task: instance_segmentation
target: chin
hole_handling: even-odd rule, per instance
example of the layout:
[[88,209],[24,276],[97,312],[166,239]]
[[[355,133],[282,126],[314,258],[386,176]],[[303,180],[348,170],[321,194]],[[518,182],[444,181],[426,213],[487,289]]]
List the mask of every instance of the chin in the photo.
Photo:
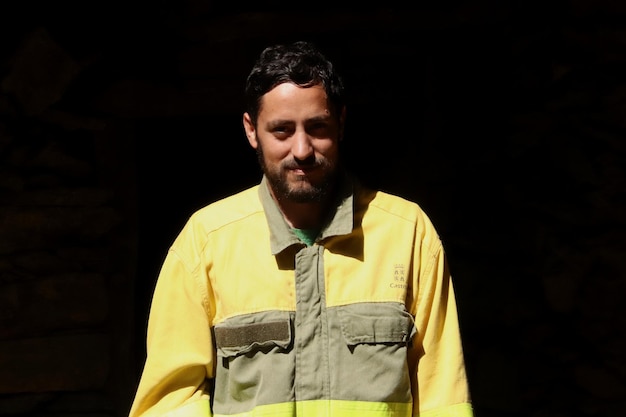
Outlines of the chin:
[[326,194],[325,188],[321,187],[317,187],[307,183],[306,185],[302,184],[298,186],[294,187],[290,187],[289,192],[286,197],[290,200],[296,202],[301,203],[305,203],[318,202],[322,200]]

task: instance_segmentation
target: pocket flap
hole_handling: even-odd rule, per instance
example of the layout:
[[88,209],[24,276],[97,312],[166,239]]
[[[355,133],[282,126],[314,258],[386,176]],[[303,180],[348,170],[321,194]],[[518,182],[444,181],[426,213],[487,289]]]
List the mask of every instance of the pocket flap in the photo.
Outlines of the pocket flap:
[[289,320],[280,320],[236,325],[217,325],[214,329],[215,338],[217,347],[225,356],[236,356],[265,347],[277,346],[285,349],[291,344],[291,328]]
[[408,343],[416,332],[413,318],[403,307],[385,303],[364,303],[344,306],[339,308],[339,315],[341,322],[342,333],[348,344],[352,345],[364,343]]

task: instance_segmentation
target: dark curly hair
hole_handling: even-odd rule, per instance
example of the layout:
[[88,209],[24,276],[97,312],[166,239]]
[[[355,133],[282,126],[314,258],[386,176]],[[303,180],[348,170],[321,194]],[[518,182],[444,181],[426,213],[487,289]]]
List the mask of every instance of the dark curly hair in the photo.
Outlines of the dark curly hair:
[[252,122],[256,124],[260,106],[261,97],[276,86],[286,82],[290,82],[303,87],[309,87],[321,84],[324,88],[331,104],[331,110],[337,118],[345,102],[343,81],[333,65],[312,42],[298,41],[290,44],[281,44],[267,47],[261,53],[247,78],[245,89],[245,110],[250,115]]

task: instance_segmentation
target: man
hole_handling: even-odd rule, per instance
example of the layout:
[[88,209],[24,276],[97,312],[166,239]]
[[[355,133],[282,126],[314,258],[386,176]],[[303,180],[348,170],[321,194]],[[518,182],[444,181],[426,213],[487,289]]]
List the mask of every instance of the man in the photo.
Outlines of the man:
[[342,82],[331,63],[310,43],[298,42],[265,48],[248,77],[243,124],[248,141],[256,151],[264,176],[258,185],[211,204],[193,214],[169,250],[155,288],[148,327],[146,364],[129,416],[338,416],[343,417],[472,416],[453,288],[441,242],[432,224],[417,204],[389,194],[364,188],[341,164],[339,151],[346,115]]

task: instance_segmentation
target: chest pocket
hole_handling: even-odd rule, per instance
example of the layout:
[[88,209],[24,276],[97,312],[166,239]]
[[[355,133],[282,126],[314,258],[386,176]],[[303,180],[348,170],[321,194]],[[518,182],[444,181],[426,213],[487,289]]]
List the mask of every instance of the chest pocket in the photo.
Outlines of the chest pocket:
[[218,360],[215,365],[213,410],[216,415],[245,414],[260,404],[269,404],[277,401],[286,402],[293,398],[293,347],[293,320],[287,312],[279,312],[273,311],[232,317],[216,325],[213,330]]
[[[397,303],[372,303],[368,302],[337,307],[337,314],[343,346],[336,345],[336,360],[333,365],[336,371],[332,376],[335,386],[339,387],[341,397],[365,401],[409,403],[412,399],[410,377],[407,358],[409,345],[416,332],[413,316],[405,310],[404,305]],[[354,384],[354,381],[364,381],[360,384]]]

